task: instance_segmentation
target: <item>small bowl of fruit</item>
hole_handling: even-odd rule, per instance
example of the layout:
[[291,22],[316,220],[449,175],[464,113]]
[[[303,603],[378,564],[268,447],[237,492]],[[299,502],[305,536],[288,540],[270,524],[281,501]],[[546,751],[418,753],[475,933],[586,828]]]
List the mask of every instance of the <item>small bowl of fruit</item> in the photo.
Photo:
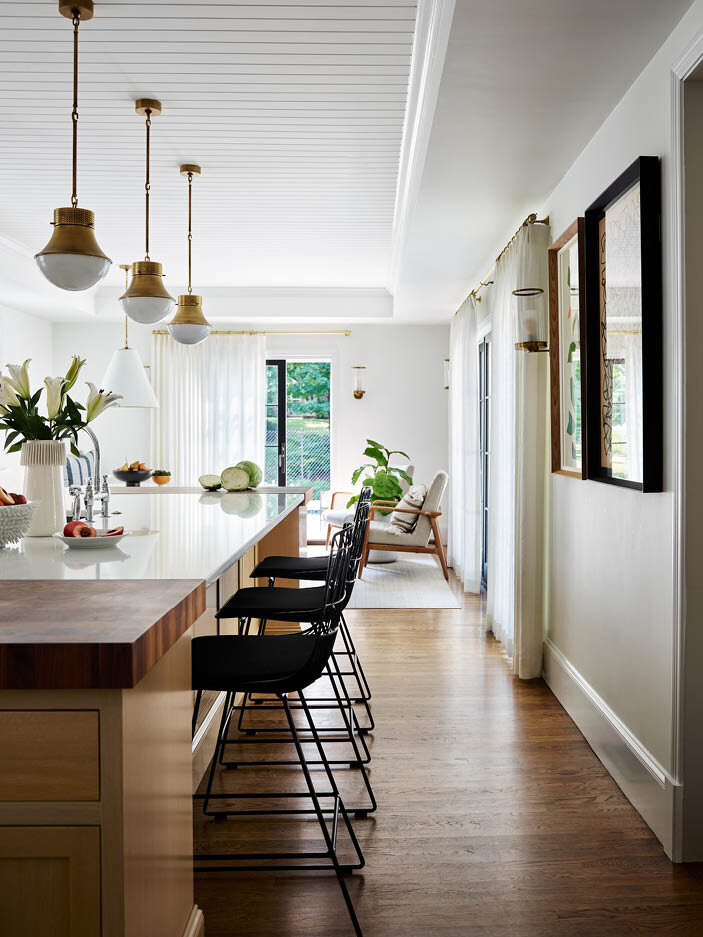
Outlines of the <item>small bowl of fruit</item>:
[[120,526],[106,531],[98,532],[96,528],[81,520],[68,522],[61,533],[53,533],[53,537],[59,540],[71,549],[104,549],[114,547],[125,535],[124,527]]
[[152,472],[145,463],[137,460],[131,463],[126,462],[117,469],[113,470],[113,475],[120,481],[125,482],[127,487],[138,487],[142,482],[147,480],[152,476]]
[[0,548],[19,542],[28,532],[35,512],[39,502],[28,502],[24,495],[8,492],[0,486]]
[[169,470],[161,469],[154,469],[151,477],[153,482],[158,485],[166,485],[170,483],[171,479],[171,473]]

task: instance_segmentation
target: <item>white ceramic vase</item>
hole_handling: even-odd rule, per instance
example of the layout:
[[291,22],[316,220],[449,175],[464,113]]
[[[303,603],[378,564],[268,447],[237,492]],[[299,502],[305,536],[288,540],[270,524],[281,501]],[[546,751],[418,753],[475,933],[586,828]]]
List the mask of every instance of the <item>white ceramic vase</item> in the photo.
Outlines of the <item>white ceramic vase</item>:
[[63,474],[66,456],[64,441],[33,440],[24,442],[21,451],[21,463],[25,468],[25,486],[24,493],[28,500],[39,503],[26,536],[31,537],[49,536],[55,532],[62,530],[66,522],[66,515],[64,497]]

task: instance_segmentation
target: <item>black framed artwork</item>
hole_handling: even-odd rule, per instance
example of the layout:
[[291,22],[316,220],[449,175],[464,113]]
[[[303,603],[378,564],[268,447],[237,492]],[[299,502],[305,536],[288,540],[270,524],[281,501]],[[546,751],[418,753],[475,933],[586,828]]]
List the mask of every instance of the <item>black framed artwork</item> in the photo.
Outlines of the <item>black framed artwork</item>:
[[642,156],[624,171],[585,212],[586,296],[586,316],[587,478],[648,492],[663,490],[662,306],[661,240],[660,235],[661,194],[659,157]]

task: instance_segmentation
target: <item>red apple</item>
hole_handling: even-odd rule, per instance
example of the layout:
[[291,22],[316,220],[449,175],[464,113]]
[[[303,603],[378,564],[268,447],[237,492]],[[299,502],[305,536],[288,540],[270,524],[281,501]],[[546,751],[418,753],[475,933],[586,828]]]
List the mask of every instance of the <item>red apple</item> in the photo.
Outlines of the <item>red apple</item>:
[[120,526],[109,530],[102,536],[121,536],[124,532],[124,527]]
[[27,500],[25,496],[21,494],[14,493],[10,493],[10,495],[13,499],[15,504],[26,504]]
[[87,525],[83,521],[77,520],[79,521],[73,521],[66,524],[63,530],[63,536],[70,537],[77,536],[76,532],[75,534],[76,529]]

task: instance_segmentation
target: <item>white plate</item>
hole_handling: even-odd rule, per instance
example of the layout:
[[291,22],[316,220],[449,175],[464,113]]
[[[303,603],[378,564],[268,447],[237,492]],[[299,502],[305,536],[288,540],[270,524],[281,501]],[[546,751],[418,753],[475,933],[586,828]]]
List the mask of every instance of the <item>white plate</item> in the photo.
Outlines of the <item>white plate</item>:
[[66,537],[62,534],[57,532],[52,535],[55,539],[62,541],[68,548],[85,550],[96,549],[107,549],[116,546],[127,534],[116,535],[107,537],[99,535],[95,537],[86,538]]

